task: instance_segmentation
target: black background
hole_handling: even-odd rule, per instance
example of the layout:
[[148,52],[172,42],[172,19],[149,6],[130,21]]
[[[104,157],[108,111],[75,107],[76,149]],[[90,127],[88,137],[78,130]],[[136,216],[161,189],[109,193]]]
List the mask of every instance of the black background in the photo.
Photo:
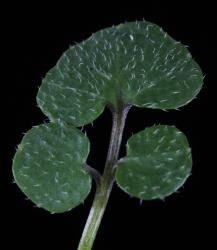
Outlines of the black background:
[[[211,177],[215,167],[211,159],[211,143],[213,139],[213,120],[215,113],[211,113],[215,99],[211,97],[214,92],[214,63],[216,59],[216,14],[208,2],[199,4],[192,4],[176,1],[172,4],[145,4],[135,7],[119,7],[105,2],[97,7],[68,5],[60,6],[54,12],[54,4],[46,9],[44,5],[18,6],[11,5],[5,11],[2,22],[5,33],[2,40],[6,41],[8,50],[2,45],[2,54],[6,51],[6,71],[2,74],[7,77],[1,88],[1,98],[3,102],[1,111],[2,123],[0,175],[1,181],[1,234],[0,249],[54,249],[71,250],[76,248],[92,202],[94,191],[94,185],[91,193],[82,205],[67,213],[52,215],[42,209],[35,208],[33,203],[26,200],[24,195],[13,182],[11,170],[12,160],[17,145],[22,139],[22,133],[28,131],[32,126],[49,121],[36,106],[35,96],[42,79],[47,71],[53,66],[61,55],[68,47],[89,37],[93,32],[106,27],[126,21],[140,20],[144,19],[158,24],[174,38],[189,46],[189,50],[206,75],[204,87],[196,99],[186,106],[177,111],[166,112],[155,110],[132,108],[127,119],[127,123],[123,141],[123,145],[132,134],[154,124],[164,124],[175,125],[186,134],[192,149],[194,162],[192,174],[178,194],[174,194],[163,201],[151,201],[140,204],[139,200],[130,197],[115,186],[112,193],[108,206],[95,242],[94,249],[144,249],[171,248],[175,249],[192,245],[199,245],[210,250],[214,220],[212,212],[214,206],[213,197],[214,184]],[[91,125],[84,126],[91,141],[91,150],[88,162],[102,172],[102,167],[105,161],[111,126],[111,117],[108,109]],[[125,152],[124,145],[121,151],[122,156]]]

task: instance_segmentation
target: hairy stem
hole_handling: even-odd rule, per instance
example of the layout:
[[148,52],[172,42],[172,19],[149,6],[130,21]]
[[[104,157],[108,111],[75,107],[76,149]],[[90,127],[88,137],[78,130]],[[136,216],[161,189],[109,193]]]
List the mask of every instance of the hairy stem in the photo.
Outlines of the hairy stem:
[[127,107],[122,107],[116,110],[111,107],[113,121],[110,142],[106,161],[105,166],[104,172],[101,178],[99,185],[96,186],[96,192],[92,206],[84,229],[78,248],[78,250],[90,250],[92,247],[94,241],[101,221],[114,183],[114,177],[115,171],[114,167],[118,159],[119,151],[120,149],[125,122],[130,106],[125,106]]

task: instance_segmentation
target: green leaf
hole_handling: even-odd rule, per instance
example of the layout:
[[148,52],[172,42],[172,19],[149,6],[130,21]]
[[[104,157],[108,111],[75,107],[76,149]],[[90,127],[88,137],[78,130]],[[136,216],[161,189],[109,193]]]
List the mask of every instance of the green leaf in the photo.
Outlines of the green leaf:
[[202,73],[196,62],[192,59],[191,55],[186,47],[172,38],[158,26],[152,23],[144,21],[121,24],[115,27],[107,28],[94,33],[89,39],[68,49],[61,57],[55,66],[46,75],[39,90],[37,101],[40,108],[52,121],[61,120],[76,126],[81,126],[90,122],[97,118],[103,110],[105,105],[112,104],[116,109],[120,105],[124,105],[131,104],[140,107],[163,109],[173,109],[184,105],[191,101],[200,91],[203,81]]
[[176,191],[180,187],[181,187],[190,174],[192,163],[191,152],[186,138],[184,134],[176,128],[171,126],[159,125],[144,129],[145,130],[134,135],[129,139],[127,146],[127,156],[119,160],[117,164],[116,179],[119,186],[126,192],[131,195],[144,200],[147,200],[165,197]]
[[53,213],[58,213],[70,210],[84,201],[90,190],[91,186],[91,178],[85,169],[85,163],[89,150],[89,140],[79,130],[66,126],[62,123],[57,124],[49,124],[36,126],[27,132],[17,150],[13,163],[13,173],[16,183],[25,194],[39,207],[41,207]]

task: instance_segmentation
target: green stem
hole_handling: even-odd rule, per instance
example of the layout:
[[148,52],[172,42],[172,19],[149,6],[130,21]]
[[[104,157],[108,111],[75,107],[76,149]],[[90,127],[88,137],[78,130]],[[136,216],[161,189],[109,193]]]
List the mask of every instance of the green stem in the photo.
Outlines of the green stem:
[[78,248],[78,250],[90,250],[93,244],[100,224],[111,192],[113,186],[114,180],[115,169],[114,167],[118,159],[119,151],[120,149],[125,122],[130,106],[122,107],[117,110],[111,108],[113,121],[110,142],[106,161],[105,166],[104,172],[100,180],[100,182],[96,187],[96,192],[92,206],[84,229]]

